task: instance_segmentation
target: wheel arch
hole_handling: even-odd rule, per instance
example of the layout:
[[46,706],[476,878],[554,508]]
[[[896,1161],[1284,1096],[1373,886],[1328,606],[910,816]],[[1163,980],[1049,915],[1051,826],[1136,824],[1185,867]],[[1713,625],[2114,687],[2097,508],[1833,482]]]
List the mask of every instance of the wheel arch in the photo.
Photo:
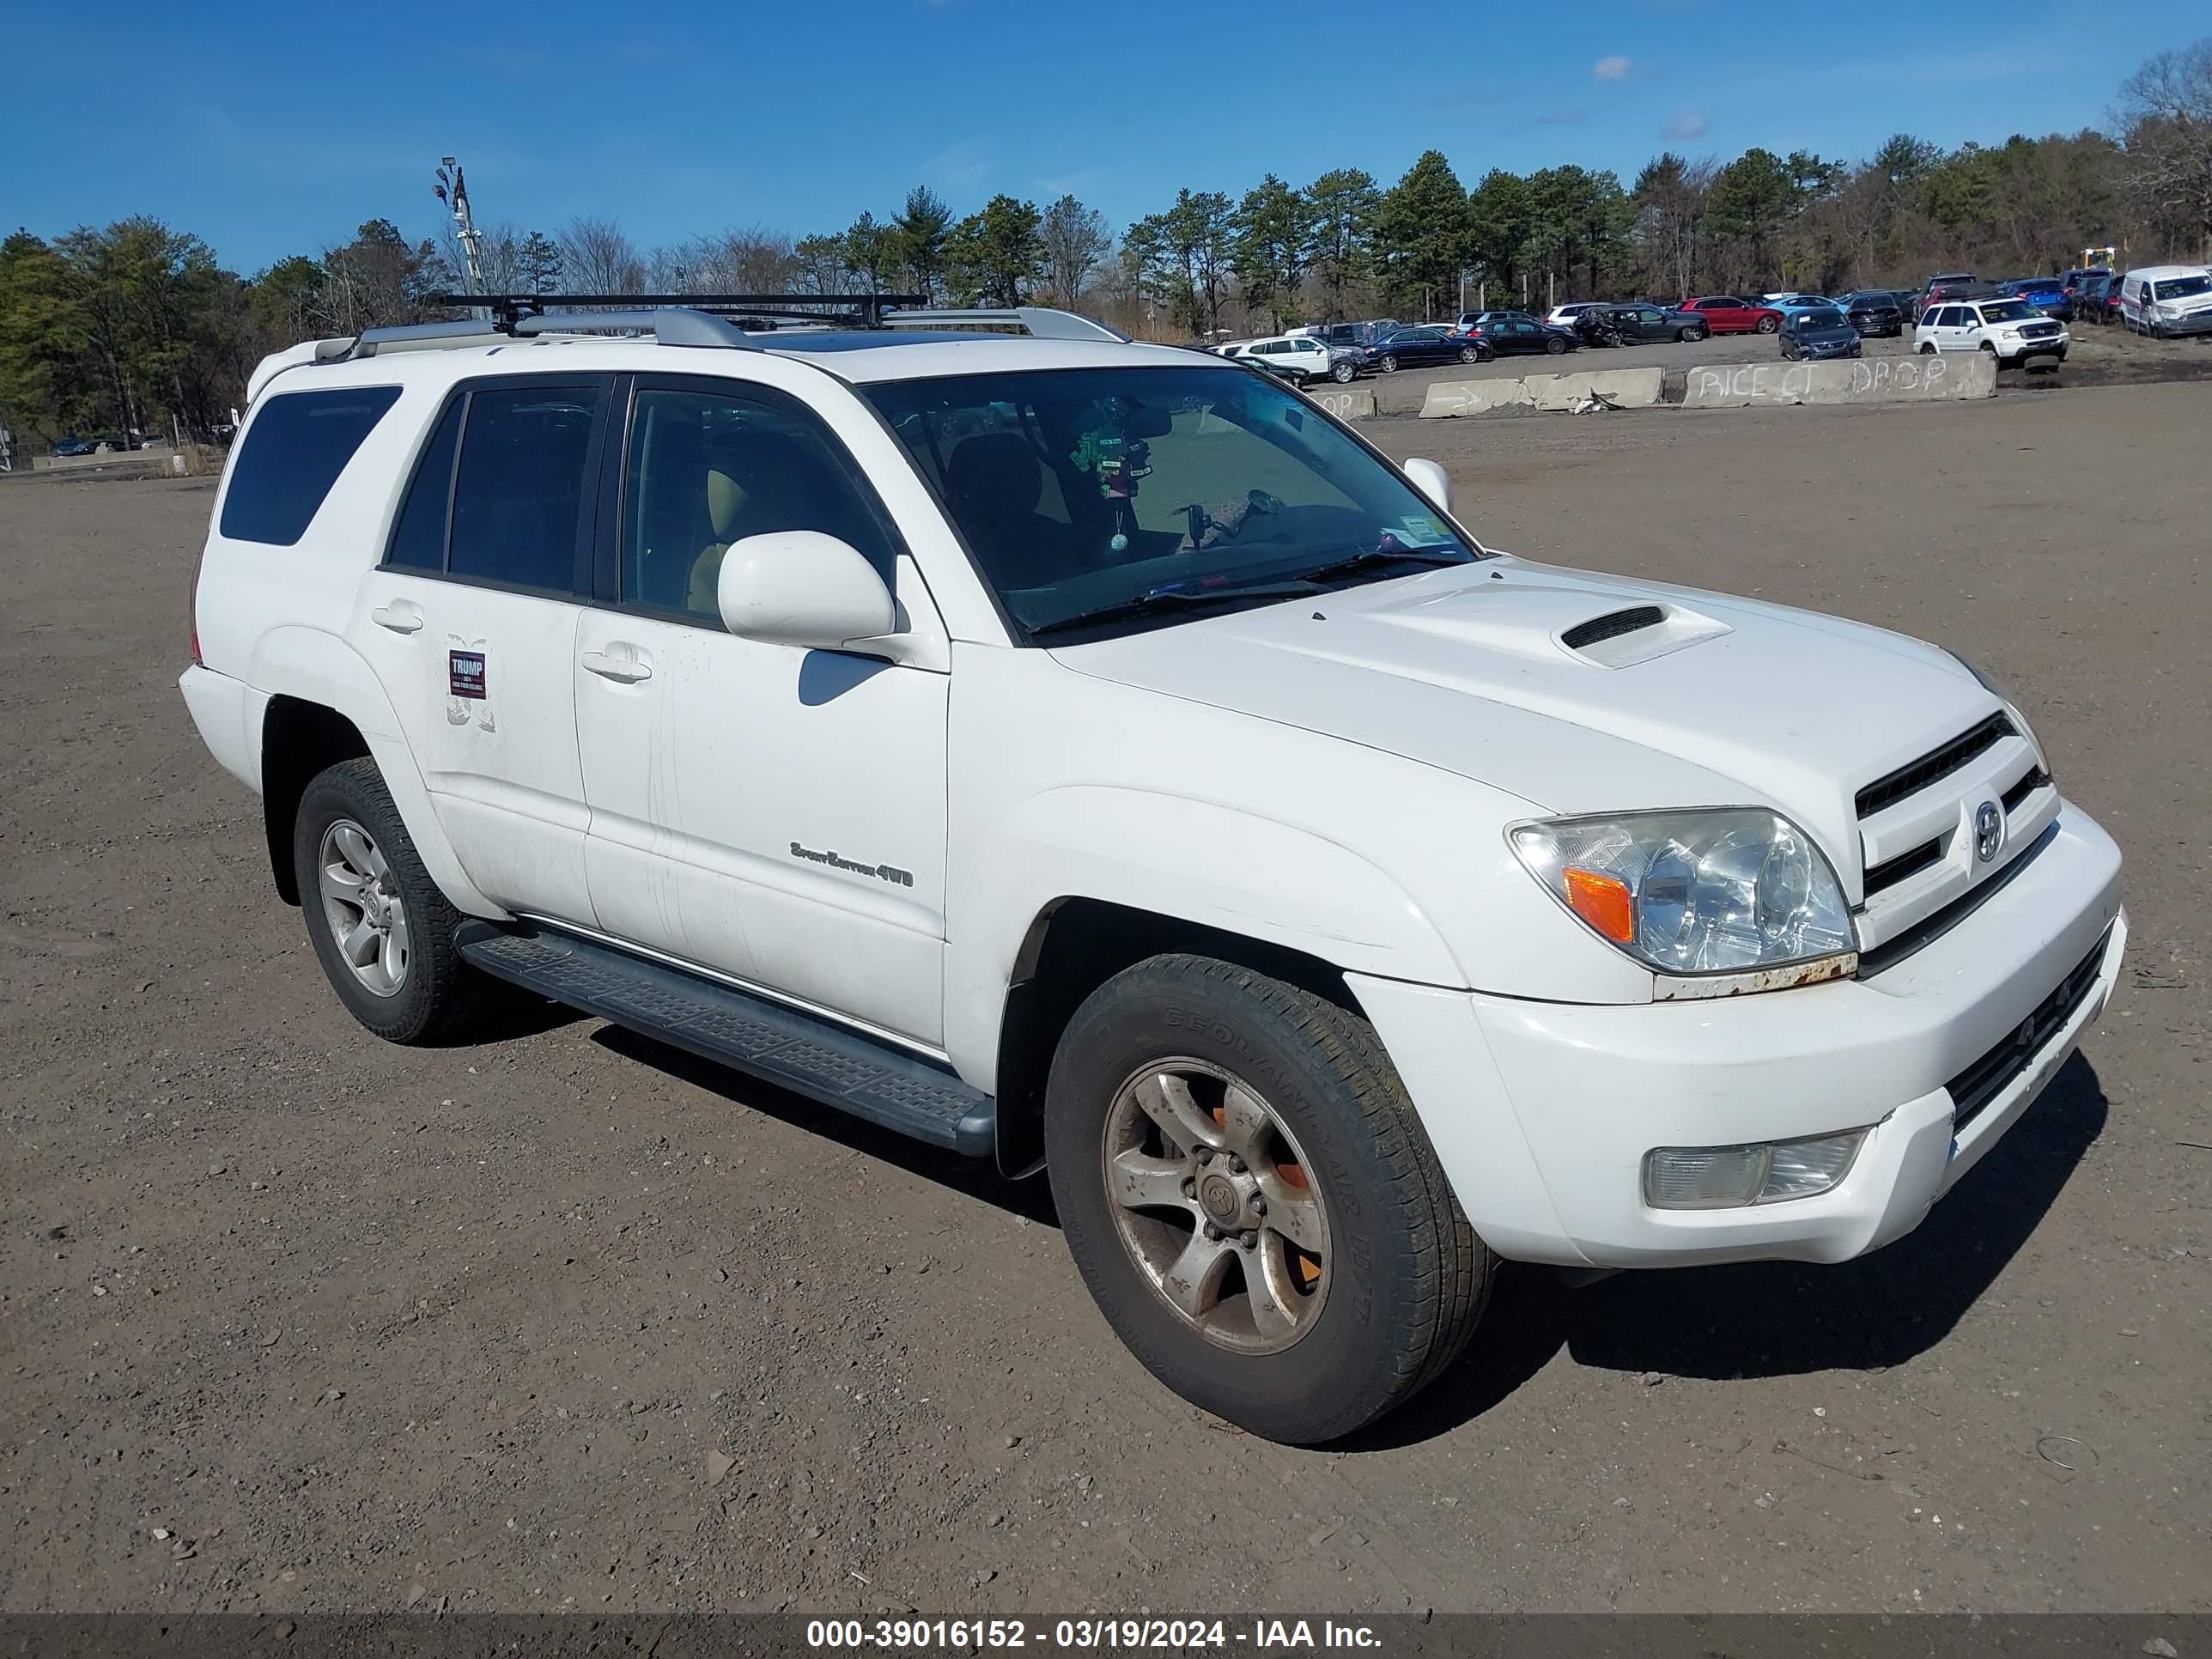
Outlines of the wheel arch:
[[1062,1032],[1084,1000],[1117,974],[1155,956],[1187,953],[1227,962],[1294,985],[1363,1019],[1366,1017],[1342,967],[1310,951],[1132,904],[1074,894],[1055,897],[1037,911],[1022,936],[1006,990],[998,1030],[996,1078],[998,1160],[1009,1176],[1032,1173],[1041,1164],[1043,1087]]
[[506,913],[483,895],[465,873],[443,829],[389,697],[371,666],[340,635],[296,625],[271,630],[257,641],[247,680],[269,698],[258,739],[264,830],[276,888],[288,904],[300,902],[291,857],[291,833],[301,793],[314,776],[330,765],[365,755],[374,760],[428,874],[456,908],[468,914],[503,919]]

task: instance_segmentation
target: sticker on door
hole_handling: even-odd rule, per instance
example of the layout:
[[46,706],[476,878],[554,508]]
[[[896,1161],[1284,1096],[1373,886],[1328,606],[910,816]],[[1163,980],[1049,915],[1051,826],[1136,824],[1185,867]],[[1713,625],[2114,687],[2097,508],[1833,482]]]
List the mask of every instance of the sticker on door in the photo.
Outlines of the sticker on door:
[[447,721],[450,726],[463,726],[474,723],[485,732],[495,732],[496,726],[490,695],[485,641],[461,641],[449,635],[454,641],[448,652]]

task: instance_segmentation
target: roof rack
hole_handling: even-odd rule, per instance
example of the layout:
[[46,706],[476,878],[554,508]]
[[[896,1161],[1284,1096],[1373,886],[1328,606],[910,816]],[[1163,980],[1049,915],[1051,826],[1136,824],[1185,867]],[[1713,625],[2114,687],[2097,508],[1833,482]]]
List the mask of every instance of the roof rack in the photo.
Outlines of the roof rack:
[[641,324],[616,319],[686,313],[773,326],[779,322],[861,329],[890,326],[1019,328],[1035,338],[1127,342],[1129,337],[1102,323],[1063,310],[1030,306],[990,308],[940,308],[921,294],[465,295],[451,293],[430,296],[429,303],[489,311],[490,323],[421,325],[513,334],[653,331],[665,343],[721,343],[702,340],[675,341],[665,330],[648,331]]

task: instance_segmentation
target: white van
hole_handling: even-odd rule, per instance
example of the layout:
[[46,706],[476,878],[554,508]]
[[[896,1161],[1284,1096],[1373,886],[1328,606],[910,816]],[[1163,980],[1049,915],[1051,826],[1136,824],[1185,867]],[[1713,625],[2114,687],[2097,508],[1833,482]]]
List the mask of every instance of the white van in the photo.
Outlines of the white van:
[[2122,283],[2120,311],[2128,329],[2160,338],[2212,332],[2212,266],[2173,264],[2142,268],[2128,271]]

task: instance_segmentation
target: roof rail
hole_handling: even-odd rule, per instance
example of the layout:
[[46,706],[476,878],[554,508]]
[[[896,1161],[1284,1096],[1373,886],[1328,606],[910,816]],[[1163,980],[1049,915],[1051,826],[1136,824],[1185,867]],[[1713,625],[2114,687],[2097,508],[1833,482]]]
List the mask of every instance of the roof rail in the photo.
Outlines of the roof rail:
[[851,326],[877,326],[887,307],[927,306],[928,295],[919,294],[750,294],[720,293],[672,294],[523,294],[474,295],[447,293],[428,296],[426,304],[486,310],[501,327],[551,307],[597,307],[623,310],[669,307],[758,320],[771,325],[778,320]]
[[892,325],[1020,326],[1033,337],[1063,340],[1100,340],[1127,343],[1131,337],[1101,322],[1055,308],[1025,306],[998,308],[939,308],[901,309],[884,313],[884,321]]
[[556,334],[649,334],[663,345],[717,347],[757,350],[760,345],[727,319],[694,309],[673,308],[568,312],[519,317],[512,325],[511,333],[521,337]]

